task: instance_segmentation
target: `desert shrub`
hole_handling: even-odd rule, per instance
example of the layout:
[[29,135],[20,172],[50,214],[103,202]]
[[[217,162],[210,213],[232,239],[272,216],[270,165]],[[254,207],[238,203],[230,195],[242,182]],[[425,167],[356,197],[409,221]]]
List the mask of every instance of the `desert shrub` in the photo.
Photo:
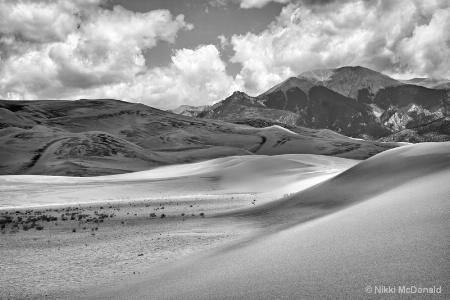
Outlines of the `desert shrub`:
[[76,231],[75,227],[74,229],[73,227],[72,232],[75,233]]
[[204,213],[200,213],[200,216],[203,217],[206,215]]
[[162,213],[161,218],[165,218],[166,216],[167,215],[163,214]]
[[156,218],[156,214],[154,213],[150,213],[150,217],[154,218],[155,216]]
[[3,219],[0,220],[0,224],[3,224],[1,225],[5,224],[12,223],[12,221],[13,221],[11,216],[4,216]]
[[39,231],[44,229],[45,228],[41,225],[38,225],[35,227],[37,231],[38,229]]

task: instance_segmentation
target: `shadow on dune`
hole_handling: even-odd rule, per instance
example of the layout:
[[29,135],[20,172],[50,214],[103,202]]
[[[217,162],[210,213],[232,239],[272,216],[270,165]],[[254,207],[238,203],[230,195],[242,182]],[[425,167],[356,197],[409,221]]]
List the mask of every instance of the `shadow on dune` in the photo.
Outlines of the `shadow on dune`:
[[216,215],[219,218],[237,218],[241,220],[254,221],[260,226],[277,230],[301,223],[336,211],[348,206],[387,192],[409,182],[415,178],[436,172],[450,167],[450,142],[448,143],[432,143],[412,145],[390,150],[377,155],[322,183],[316,185],[298,193],[266,204]]

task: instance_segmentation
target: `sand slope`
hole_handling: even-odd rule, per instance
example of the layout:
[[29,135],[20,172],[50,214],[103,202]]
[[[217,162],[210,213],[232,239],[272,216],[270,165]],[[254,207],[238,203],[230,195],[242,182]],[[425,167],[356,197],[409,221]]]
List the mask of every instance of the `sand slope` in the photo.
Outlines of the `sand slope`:
[[[255,241],[211,253],[203,257],[154,272],[150,275],[98,293],[88,293],[88,298],[103,299],[140,299],[145,298],[162,299],[286,299],[317,298],[321,299],[404,298],[411,295],[389,294],[369,294],[364,290],[368,286],[442,287],[442,294],[428,295],[412,295],[418,299],[448,299],[450,294],[448,283],[450,279],[450,185],[450,143],[431,143],[407,146],[382,153],[350,169],[331,179],[285,199],[250,209],[245,209],[227,215],[248,218],[258,218],[265,228],[265,234]],[[291,227],[286,230],[267,230],[283,222]],[[305,223],[308,218],[320,216],[325,216]]]
[[197,163],[160,167],[151,170],[117,175],[90,177],[78,177],[27,175],[8,175],[0,176],[0,207],[23,207],[41,205],[86,203],[125,200],[137,200],[157,198],[169,198],[192,197],[209,195],[226,196],[231,197],[235,194],[267,193],[267,198],[279,198],[284,194],[298,191],[329,178],[358,163],[358,161],[319,155],[296,155],[269,156],[259,155],[226,157]]

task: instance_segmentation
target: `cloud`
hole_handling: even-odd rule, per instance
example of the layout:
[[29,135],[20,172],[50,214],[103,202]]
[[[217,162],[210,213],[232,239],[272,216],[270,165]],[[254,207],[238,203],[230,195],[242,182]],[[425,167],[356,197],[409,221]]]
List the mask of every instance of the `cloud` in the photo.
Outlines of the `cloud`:
[[236,78],[236,82],[247,92],[254,94],[261,93],[289,76],[296,76],[302,72],[317,68],[331,68],[349,65],[361,65],[390,74],[410,74],[418,76],[449,76],[450,62],[450,3],[446,1],[405,0],[399,1],[380,0],[376,1],[364,1],[305,1],[285,6],[276,20],[264,31],[258,34],[248,33],[244,35],[235,35],[231,37],[231,43],[235,53],[231,59],[232,62],[241,64],[242,70]]
[[218,35],[218,38],[220,42],[221,48],[223,49],[229,46],[230,44],[228,40],[224,35],[220,35],[219,37]]
[[60,41],[64,41],[71,32],[75,31],[78,25],[102,4],[103,0],[48,1],[48,2],[10,0],[12,1],[0,1],[0,35],[5,36],[14,36],[16,40],[34,43],[40,43]]
[[[229,95],[234,89],[233,77],[226,75],[225,64],[221,59],[218,49],[212,45],[202,45],[194,49],[181,49],[174,52],[171,63],[167,67],[148,69],[145,64],[144,51],[153,47],[160,41],[174,42],[179,30],[191,30],[193,26],[185,22],[183,14],[173,18],[168,10],[157,10],[144,13],[135,13],[116,5],[112,10],[102,9],[99,2],[87,1],[73,5],[69,2],[18,2],[7,6],[16,21],[11,23],[2,21],[0,28],[2,49],[7,49],[0,57],[0,98],[13,99],[68,99],[91,98],[114,98],[143,103],[162,108],[173,108],[182,104],[201,105],[217,101]],[[54,29],[61,22],[61,28]]]
[[243,9],[260,8],[262,8],[271,2],[280,3],[281,3],[285,4],[290,2],[292,0],[209,0],[207,4],[206,11],[206,12],[210,12],[209,11],[208,7],[223,8],[227,9],[227,7],[230,3],[234,3],[239,4],[239,7]]
[[226,8],[227,4],[227,0],[210,0],[209,2],[208,0],[208,5],[214,7]]
[[256,8],[261,8],[271,2],[282,3],[284,4],[290,2],[290,0],[238,0],[240,3],[240,7],[245,9]]
[[225,63],[221,60],[219,50],[213,45],[202,45],[195,49],[181,49],[175,52],[171,59],[172,61],[168,67],[151,69],[135,77],[133,81],[115,85],[111,85],[109,89],[99,89],[93,93],[101,97],[112,97],[130,101],[143,103],[163,109],[174,108],[182,104],[197,105],[212,104],[218,100],[228,96],[235,88],[232,77],[227,75],[225,69]]
[[116,5],[112,10],[102,9],[99,1],[80,0],[76,2],[65,1],[51,2],[20,1],[6,4],[2,2],[0,11],[9,19],[0,21],[0,97],[5,98],[50,99],[59,98],[74,99],[80,94],[87,95],[97,88],[111,89],[111,85],[133,82],[138,75],[146,72],[145,62],[143,51],[152,48],[160,41],[174,42],[178,31],[182,29],[188,30],[193,28],[192,24],[185,23],[183,14],[173,18],[168,10],[157,10],[144,13],[134,13]]

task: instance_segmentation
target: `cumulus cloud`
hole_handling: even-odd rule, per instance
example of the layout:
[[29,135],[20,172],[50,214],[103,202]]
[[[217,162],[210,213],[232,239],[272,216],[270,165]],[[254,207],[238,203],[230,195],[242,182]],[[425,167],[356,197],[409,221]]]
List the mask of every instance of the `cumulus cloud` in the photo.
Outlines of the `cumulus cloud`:
[[240,1],[240,7],[245,9],[256,8],[261,8],[271,2],[282,3],[287,3],[291,1],[289,0],[238,0],[239,3]]
[[219,37],[218,35],[218,38],[220,42],[221,48],[223,49],[229,46],[230,44],[228,40],[224,35],[220,35]]
[[8,99],[49,99],[114,98],[143,103],[162,108],[173,108],[182,104],[197,105],[214,102],[229,95],[234,87],[233,78],[226,74],[225,65],[217,48],[212,45],[202,45],[194,49],[181,49],[174,52],[171,63],[167,67],[150,69],[146,67],[143,52],[153,47],[160,41],[174,42],[179,30],[191,30],[193,26],[185,22],[183,14],[173,18],[168,10],[157,10],[145,13],[135,13],[118,6],[110,10],[101,8],[98,1],[81,0],[77,3],[68,1],[50,2],[28,2],[2,3],[1,11],[5,19],[0,22],[0,42],[4,51],[0,57],[0,97]]
[[82,7],[77,7],[76,3],[68,2],[52,2],[46,3],[42,2],[0,1],[0,34],[3,36],[12,36],[19,40],[27,42],[38,43],[58,41],[63,41],[76,27],[81,20]]
[[145,13],[134,13],[116,5],[111,11],[100,7],[101,1],[89,0],[70,1],[36,2],[34,1],[0,2],[0,11],[3,15],[0,24],[0,98],[25,98],[29,99],[58,98],[74,99],[80,94],[88,94],[98,88],[111,89],[113,85],[133,82],[138,75],[147,72],[143,51],[154,47],[158,41],[174,42],[178,31],[182,29],[192,29],[192,25],[185,22],[183,14],[173,18],[168,10],[157,10]]
[[210,0],[209,2],[208,0],[208,5],[214,7],[218,7],[225,8],[227,5],[227,0]]
[[296,76],[300,73],[314,68],[331,68],[349,65],[361,65],[390,74],[408,74],[418,76],[449,76],[450,62],[450,2],[443,0],[426,1],[422,0],[410,0],[392,1],[387,0],[369,1],[303,1],[285,6],[275,22],[269,25],[268,29],[258,34],[233,35],[230,41],[235,52],[231,62],[242,64],[242,70],[235,79],[248,93],[259,94],[289,76]]
[[262,8],[268,4],[272,2],[285,4],[290,2],[292,0],[209,0],[207,3],[207,12],[210,12],[209,11],[208,7],[223,8],[227,8],[227,7],[230,3],[234,3],[239,4],[239,7],[243,9],[260,8]]
[[183,104],[192,105],[197,105],[212,104],[218,100],[228,96],[236,87],[233,82],[233,78],[227,75],[225,69],[225,63],[221,60],[219,50],[213,45],[202,45],[195,49],[181,49],[175,52],[171,59],[172,61],[170,65],[164,68],[155,68],[148,71],[135,77],[134,81],[111,86],[110,89],[101,89],[96,91],[100,96],[107,97],[115,97],[121,99],[148,104],[160,108],[173,108]]

